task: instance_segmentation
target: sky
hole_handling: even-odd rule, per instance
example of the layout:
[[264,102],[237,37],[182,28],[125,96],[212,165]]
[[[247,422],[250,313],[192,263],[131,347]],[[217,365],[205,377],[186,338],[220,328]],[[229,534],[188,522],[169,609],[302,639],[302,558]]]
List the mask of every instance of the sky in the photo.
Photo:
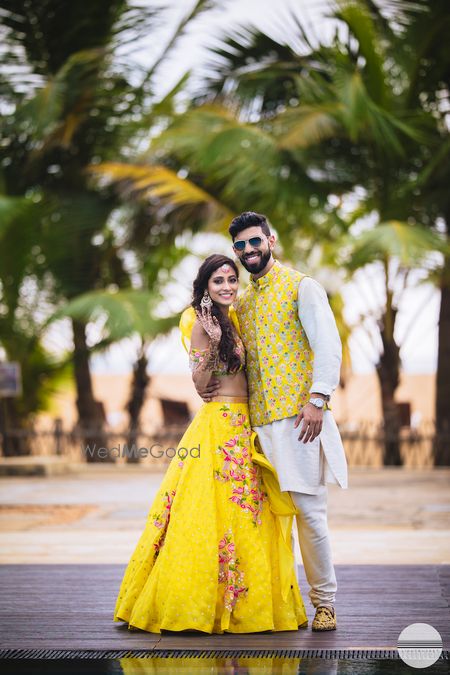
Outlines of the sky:
[[[336,26],[325,16],[330,5],[327,0],[223,0],[215,3],[216,9],[203,14],[180,41],[160,70],[156,84],[161,93],[170,90],[188,68],[192,71],[194,79],[201,78],[207,54],[206,46],[215,43],[223,30],[241,24],[253,24],[275,37],[293,35],[289,12],[294,10],[311,29],[311,36],[315,32],[323,39],[330,39]],[[429,284],[420,284],[406,290],[398,314],[396,338],[403,346],[401,352],[404,371],[411,373],[429,373],[435,371],[437,355],[437,326],[440,294]],[[375,317],[383,297],[382,278],[375,267],[357,274],[353,283],[344,285],[338,276],[331,280],[327,270],[314,269],[314,277],[324,285],[338,286],[345,300],[345,318],[352,325],[358,324],[360,315],[370,307]],[[167,307],[174,312],[180,312],[189,304],[192,283],[202,259],[211,253],[218,251],[233,256],[228,237],[216,234],[201,234],[190,238],[189,243],[194,254],[185,261],[176,272],[174,282],[168,290]],[[135,44],[131,57],[142,66],[150,65],[155,57],[163,51],[174,27],[195,3],[191,0],[172,0],[167,3],[166,21],[157,32]],[[187,357],[181,345],[179,334],[176,329],[169,337],[161,337],[150,347],[150,373],[188,373]],[[135,344],[132,340],[126,340],[110,349],[106,355],[93,357],[92,364],[94,372],[120,373],[128,371],[136,357]],[[353,371],[360,373],[373,372],[379,346],[363,328],[355,328],[350,343]],[[90,338],[95,342],[98,332],[94,326],[90,326]],[[50,334],[50,342],[61,342],[60,337]],[[141,0],[141,4],[148,4],[149,0]]]

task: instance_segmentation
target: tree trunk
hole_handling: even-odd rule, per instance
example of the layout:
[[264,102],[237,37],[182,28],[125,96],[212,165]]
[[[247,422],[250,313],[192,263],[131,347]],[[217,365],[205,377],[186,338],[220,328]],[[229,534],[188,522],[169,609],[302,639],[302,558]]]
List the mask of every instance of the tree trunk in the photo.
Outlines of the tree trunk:
[[[141,412],[145,401],[146,392],[150,379],[147,370],[148,361],[145,355],[144,346],[140,355],[133,369],[133,378],[131,387],[130,398],[126,406],[129,416],[129,432],[127,440],[128,448],[137,448]],[[137,453],[133,452],[127,456],[127,462],[132,463],[137,463],[141,460]]]
[[30,435],[32,428],[17,411],[16,406],[16,399],[12,397],[6,397],[0,400],[0,432],[2,436],[2,452],[4,457],[24,456],[28,456],[32,455],[32,444]]
[[445,270],[450,270],[450,259],[447,259],[441,283],[441,299],[439,319],[438,344],[438,356],[436,380],[436,406],[435,410],[436,430],[434,449],[434,462],[436,466],[450,466],[450,460],[450,273]]
[[[376,369],[380,384],[381,399],[384,433],[384,446],[383,465],[388,466],[402,466],[402,461],[400,451],[400,420],[398,408],[395,399],[395,393],[399,384],[400,372],[400,361],[399,348],[393,337],[387,337],[387,333],[392,334],[392,330],[386,331],[386,327],[382,326],[380,332],[383,344],[383,352],[377,365]],[[394,322],[396,310],[392,309],[392,322]]]
[[87,462],[114,462],[115,458],[111,456],[107,438],[104,432],[105,415],[102,403],[94,399],[91,375],[89,365],[89,351],[86,343],[85,324],[72,319],[74,342],[74,371],[77,390],[77,398],[76,403],[78,414],[77,432],[80,432],[83,446],[83,453]]

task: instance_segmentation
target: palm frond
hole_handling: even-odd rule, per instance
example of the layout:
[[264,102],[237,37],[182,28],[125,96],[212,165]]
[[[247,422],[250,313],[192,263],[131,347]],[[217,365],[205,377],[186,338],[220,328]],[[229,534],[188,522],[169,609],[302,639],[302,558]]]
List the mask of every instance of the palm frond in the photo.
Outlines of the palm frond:
[[279,147],[286,149],[299,148],[306,148],[312,145],[316,145],[329,138],[333,138],[342,134],[342,128],[336,118],[337,106],[333,104],[325,104],[316,106],[305,104],[288,110],[278,115],[273,121],[273,131],[277,139]]
[[9,226],[15,221],[25,214],[25,213],[31,206],[30,201],[24,197],[13,197],[4,195],[0,195],[0,242],[2,237],[6,232]]
[[399,221],[390,221],[381,224],[374,228],[366,231],[356,238],[351,246],[351,258],[348,264],[349,268],[354,270],[376,260],[384,260],[395,257],[403,267],[410,268],[423,265],[430,254],[438,252],[443,253],[449,250],[448,244],[443,237],[427,228]]
[[188,26],[190,26],[195,19],[203,13],[214,7],[215,0],[197,0],[192,9],[188,12],[186,16],[182,18],[180,22],[173,32],[162,53],[154,62],[151,67],[147,72],[141,86],[145,88],[145,85],[151,80],[161,64],[179,40],[184,34]]
[[[204,205],[210,209],[211,226],[220,230],[225,228],[232,215],[229,209],[213,195],[203,188],[172,170],[164,166],[159,165],[137,165],[110,162],[91,166],[89,172],[105,181],[109,181],[118,185],[125,195],[135,194],[139,199],[158,200],[173,210],[180,206],[193,205]],[[190,223],[186,223],[187,228]]]
[[356,0],[341,0],[338,4],[338,9],[335,16],[346,24],[352,37],[358,41],[359,54],[365,59],[361,69],[364,73],[365,83],[372,99],[381,106],[386,99],[386,86],[384,70],[385,55],[383,53],[383,42],[377,33],[376,26],[365,4]]
[[47,325],[63,318],[68,317],[85,322],[103,321],[103,336],[100,344],[102,349],[112,343],[137,333],[145,340],[150,340],[159,335],[168,331],[177,324],[179,317],[160,318],[155,316],[155,309],[156,299],[154,294],[148,291],[128,290],[120,290],[115,292],[101,291],[94,291],[83,294],[75,298],[52,314],[45,325]]
[[241,102],[248,101],[253,107],[258,100],[261,113],[268,111],[275,111],[280,104],[284,104],[291,96],[295,96],[294,80],[302,70],[302,59],[290,45],[284,44],[253,27],[239,26],[217,42],[210,50],[211,56],[205,67],[205,84],[202,94],[208,98],[211,93],[228,95],[237,94]]

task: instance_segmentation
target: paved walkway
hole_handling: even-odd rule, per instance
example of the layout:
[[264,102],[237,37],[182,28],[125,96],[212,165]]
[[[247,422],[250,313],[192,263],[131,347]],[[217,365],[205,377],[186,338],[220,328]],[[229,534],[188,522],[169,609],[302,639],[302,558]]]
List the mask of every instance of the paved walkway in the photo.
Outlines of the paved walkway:
[[[111,563],[126,564],[142,531],[154,496],[162,478],[162,474],[153,474],[143,467],[130,466],[114,467],[87,464],[78,473],[46,477],[0,477],[0,563]],[[450,469],[421,470],[353,468],[349,473],[349,488],[345,491],[334,485],[329,486],[329,520],[335,564],[435,564],[450,563]]]

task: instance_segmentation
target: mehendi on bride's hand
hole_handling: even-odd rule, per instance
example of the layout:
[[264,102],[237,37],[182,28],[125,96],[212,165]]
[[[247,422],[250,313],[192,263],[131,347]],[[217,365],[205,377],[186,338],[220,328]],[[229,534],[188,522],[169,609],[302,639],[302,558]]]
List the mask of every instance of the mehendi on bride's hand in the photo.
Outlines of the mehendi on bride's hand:
[[210,309],[204,308],[206,307],[201,307],[201,310],[196,309],[195,312],[198,320],[208,335],[210,339],[212,346],[218,347],[222,335],[222,331],[218,319],[211,313]]

